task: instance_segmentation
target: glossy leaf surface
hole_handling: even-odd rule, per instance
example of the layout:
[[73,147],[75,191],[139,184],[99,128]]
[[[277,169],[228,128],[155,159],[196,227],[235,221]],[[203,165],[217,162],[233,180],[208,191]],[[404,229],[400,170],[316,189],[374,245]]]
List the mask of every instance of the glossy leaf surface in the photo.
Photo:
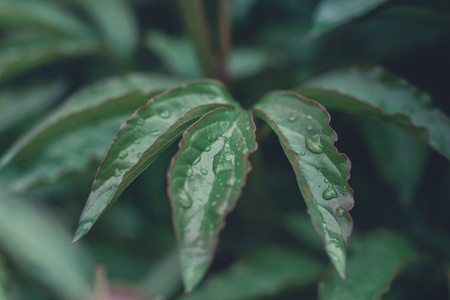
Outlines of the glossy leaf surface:
[[260,299],[263,297],[274,296],[278,293],[286,290],[290,288],[297,288],[310,285],[316,282],[322,274],[324,267],[322,263],[314,258],[304,254],[273,247],[259,250],[253,253],[249,256],[236,262],[228,269],[220,273],[215,274],[206,280],[204,284],[200,287],[190,296],[177,298],[177,300],[208,300],[212,299],[231,300]]
[[313,26],[306,37],[315,38],[341,25],[364,15],[389,0],[366,0],[362,1],[358,0],[321,0],[317,7],[313,17]]
[[133,111],[146,103],[149,98],[159,90],[173,86],[177,83],[171,79],[133,74],[126,77],[109,79],[74,94],[66,103],[56,110],[16,142],[2,158],[0,164],[3,166],[13,161],[17,164],[22,177],[15,183],[18,189],[26,188],[37,182],[53,182],[66,172],[71,171],[79,171],[85,169],[91,161],[98,161],[102,158],[121,123],[125,121]]
[[347,181],[349,177],[350,163],[346,156],[338,152],[334,145],[337,138],[335,133],[329,126],[330,117],[323,107],[312,101],[290,92],[274,92],[265,96],[255,105],[253,113],[268,123],[278,136],[283,149],[295,172],[300,190],[307,205],[311,220],[318,233],[323,237],[326,251],[341,277],[345,278],[346,244],[352,228],[352,221],[348,212],[353,206],[353,191],[349,188]]
[[346,299],[377,300],[389,289],[390,284],[393,279],[407,263],[412,261],[417,252],[412,244],[402,236],[386,230],[380,230],[371,233],[366,236],[359,239],[352,239],[349,251],[349,255],[347,271],[347,280],[343,281],[337,276],[333,272],[329,272],[319,286],[320,300]]
[[328,108],[378,118],[396,124],[428,144],[450,160],[450,120],[443,112],[432,106],[431,99],[429,95],[419,91],[404,80],[391,75],[379,67],[370,67],[362,68],[354,67],[349,69],[335,71],[325,74],[306,83],[304,87],[295,88],[294,90],[321,103]]
[[0,1],[0,28],[18,28],[22,27],[26,28],[30,28],[73,36],[84,37],[90,36],[91,33],[84,23],[79,20],[72,14],[56,6],[40,1],[15,0],[13,1]]
[[6,186],[0,185],[0,249],[9,255],[23,271],[28,273],[44,284],[62,299],[74,300],[85,299],[91,293],[90,278],[90,262],[78,246],[70,246],[70,236],[63,228],[62,223],[56,220],[54,216],[46,212],[17,195],[9,193]]
[[186,131],[180,144],[180,149],[174,158],[169,173],[169,189],[173,212],[174,223],[181,253],[182,275],[186,291],[190,291],[200,282],[207,270],[212,260],[218,241],[219,234],[225,225],[224,221],[225,217],[234,207],[245,183],[247,174],[250,170],[250,165],[247,159],[248,155],[256,149],[253,120],[248,112],[226,108],[222,108],[211,112],[203,117]]
[[74,240],[75,241],[84,235],[93,225],[98,218],[108,207],[114,203],[126,187],[156,159],[160,153],[175,141],[190,125],[207,112],[219,106],[230,105],[237,105],[228,93],[225,87],[216,81],[202,81],[171,90],[152,99],[133,114],[131,118],[122,125],[99,168],[91,193],[82,214]]
[[52,37],[48,38],[43,38],[30,41],[20,41],[9,43],[0,47],[0,64],[2,67],[0,70],[0,82],[19,75],[25,72],[49,63],[63,60],[67,58],[72,58],[96,54],[99,50],[99,45],[94,41],[90,39],[82,38],[75,39],[62,37]]

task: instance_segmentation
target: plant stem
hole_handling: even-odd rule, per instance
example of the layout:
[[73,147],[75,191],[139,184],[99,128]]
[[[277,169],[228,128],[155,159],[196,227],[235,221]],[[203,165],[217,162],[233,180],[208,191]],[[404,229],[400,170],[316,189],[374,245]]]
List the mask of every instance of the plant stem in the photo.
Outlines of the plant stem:
[[215,56],[212,49],[211,37],[205,16],[201,0],[178,0],[179,7],[183,16],[187,31],[193,43],[202,71],[206,77],[215,78],[220,78],[218,70]]
[[218,67],[219,77],[227,86],[229,82],[227,68],[227,59],[230,47],[230,26],[231,28],[229,13],[229,9],[228,0],[219,0],[218,13],[218,20],[219,24],[218,28],[219,40],[219,46]]

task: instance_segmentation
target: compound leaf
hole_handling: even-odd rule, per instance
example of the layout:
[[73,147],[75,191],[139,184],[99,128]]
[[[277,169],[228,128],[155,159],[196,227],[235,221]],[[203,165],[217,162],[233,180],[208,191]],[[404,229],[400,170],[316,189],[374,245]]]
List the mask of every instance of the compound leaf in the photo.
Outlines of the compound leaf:
[[434,149],[450,160],[450,120],[443,112],[432,106],[431,99],[429,95],[419,91],[404,80],[391,75],[379,67],[353,67],[348,69],[333,71],[307,82],[304,87],[295,88],[294,91],[317,101],[328,108],[381,119],[399,126],[418,138],[427,143]]
[[31,187],[39,182],[53,182],[66,172],[86,169],[92,160],[98,161],[102,158],[121,123],[125,120],[138,108],[146,103],[148,99],[158,91],[174,86],[177,82],[169,78],[131,74],[125,77],[109,79],[76,93],[63,105],[52,113],[21,138],[5,153],[0,162],[1,168],[12,161],[17,165],[21,177],[14,183],[17,189],[25,189]]
[[233,264],[230,268],[220,273],[213,275],[200,287],[190,296],[177,298],[177,300],[207,300],[211,299],[232,300],[258,299],[274,295],[289,288],[300,288],[317,282],[324,269],[324,265],[313,257],[300,253],[274,247],[262,249],[254,252],[248,257],[241,259]]
[[174,223],[181,252],[182,276],[186,291],[191,291],[201,280],[209,267],[218,242],[219,233],[223,229],[225,216],[233,209],[244,185],[246,177],[251,168],[247,159],[249,154],[257,149],[254,133],[255,129],[252,118],[249,112],[227,108],[219,108],[204,116],[186,131],[179,145],[180,149],[174,158],[169,173],[169,193],[172,204]]
[[76,241],[87,233],[102,213],[115,202],[126,187],[141,173],[170,145],[194,122],[204,114],[220,106],[231,106],[238,105],[231,97],[223,85],[215,81],[202,81],[185,85],[162,94],[148,101],[146,105],[137,110],[120,128],[98,170],[94,184],[81,217],[74,239]]
[[352,221],[348,212],[353,206],[353,191],[349,188],[347,181],[349,177],[350,163],[346,156],[338,152],[334,145],[337,138],[335,133],[329,126],[330,117],[324,108],[315,102],[304,98],[292,92],[274,92],[266,95],[254,106],[253,113],[268,123],[278,136],[284,151],[294,169],[299,187],[307,206],[311,220],[317,231],[324,239],[326,251],[341,277],[345,278],[346,244],[352,229]]
[[352,239],[349,249],[349,257],[347,267],[347,281],[341,281],[337,275],[328,273],[319,285],[320,300],[348,299],[371,300],[378,300],[389,288],[390,284],[393,279],[408,262],[412,262],[414,257],[417,253],[414,247],[407,239],[400,235],[386,230],[378,230],[367,235],[359,239]]

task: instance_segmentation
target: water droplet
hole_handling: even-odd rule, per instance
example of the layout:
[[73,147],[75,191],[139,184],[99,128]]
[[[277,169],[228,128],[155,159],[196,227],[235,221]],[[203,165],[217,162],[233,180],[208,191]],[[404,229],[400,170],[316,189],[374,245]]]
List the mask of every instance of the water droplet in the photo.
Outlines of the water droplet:
[[117,189],[118,185],[117,184],[113,184],[110,186],[110,190],[114,190]]
[[124,159],[128,156],[128,152],[127,150],[124,150],[120,151],[120,152],[118,156],[119,159]]
[[307,113],[306,118],[309,120],[313,119],[312,118],[312,116],[308,114]]
[[242,155],[246,155],[247,153],[247,149],[243,150],[242,150],[241,154],[242,152]]
[[341,208],[343,207],[339,207],[336,209],[336,213],[337,215],[342,217],[343,215],[344,217],[345,211],[346,213],[345,209]]
[[306,130],[308,131],[312,131],[313,128],[312,125],[311,126],[310,124],[306,126]]
[[136,123],[139,125],[144,125],[145,121],[144,119],[140,117],[136,117]]
[[138,157],[136,158],[140,158],[142,154],[142,152],[138,152],[136,156]]
[[211,151],[211,147],[209,146],[208,146],[203,150],[206,152],[207,152]]
[[330,184],[329,184],[327,188],[328,189],[325,189],[322,195],[322,197],[326,200],[330,200],[338,197],[337,193],[334,187]]
[[191,178],[193,174],[193,172],[192,168],[189,168],[186,174],[187,178]]
[[155,130],[151,132],[150,131],[150,135],[157,136],[158,134],[158,136],[162,134],[163,132],[160,130]]
[[291,116],[287,119],[292,122],[296,120],[298,116],[296,115],[292,115],[294,116]]
[[136,144],[140,144],[142,142],[142,138],[139,138],[135,140],[134,143]]
[[170,117],[171,115],[170,111],[166,110],[162,110],[164,111],[160,112],[159,116],[162,118],[166,119]]
[[192,205],[192,201],[188,194],[186,193],[185,192],[184,196],[179,199],[179,204],[184,208],[190,208]]
[[115,169],[115,173],[114,176],[116,177],[120,177],[123,173],[124,172],[120,169]]
[[306,147],[313,153],[318,154],[323,153],[323,147],[320,140],[320,134],[315,134],[317,135],[309,136],[305,137]]
[[201,158],[200,156],[198,157],[194,160],[193,165],[196,165],[200,162]]
[[227,179],[226,186],[232,187],[234,184],[236,180],[233,178],[230,178],[228,181]]
[[302,156],[306,155],[306,151],[305,153],[304,151],[299,154]]
[[329,183],[329,181],[326,177],[324,180],[324,183]]
[[209,172],[205,169],[202,169],[201,172],[203,175],[207,175],[208,173]]

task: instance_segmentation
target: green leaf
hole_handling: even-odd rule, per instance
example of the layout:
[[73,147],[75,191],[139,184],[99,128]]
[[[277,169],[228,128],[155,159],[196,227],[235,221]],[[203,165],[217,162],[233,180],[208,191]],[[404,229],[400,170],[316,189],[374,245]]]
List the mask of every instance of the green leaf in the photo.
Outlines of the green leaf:
[[314,258],[298,252],[272,247],[273,248],[265,248],[252,253],[247,257],[236,262],[228,269],[222,272],[213,275],[200,287],[190,296],[177,298],[177,300],[208,300],[212,299],[231,300],[258,299],[276,295],[280,292],[290,288],[299,288],[307,286],[316,282],[322,274],[324,267],[322,263]]
[[0,300],[7,300],[11,299],[9,293],[7,285],[7,281],[6,266],[4,265],[2,257],[0,255]]
[[131,118],[122,125],[99,168],[92,190],[80,219],[80,223],[75,234],[74,242],[87,233],[102,213],[114,203],[126,187],[158,157],[160,153],[175,141],[190,125],[207,112],[217,107],[227,105],[238,105],[231,97],[224,86],[215,81],[200,81],[171,90],[152,99],[133,114]]
[[0,192],[0,249],[6,253],[24,272],[29,273],[44,284],[62,299],[71,299],[75,300],[86,299],[91,292],[90,279],[90,262],[79,247],[70,246],[70,236],[63,228],[62,223],[55,218],[54,214],[50,214],[42,210],[42,208],[32,204],[21,197],[8,191],[6,186],[1,185]]
[[78,0],[77,2],[81,5],[90,16],[100,30],[101,35],[109,46],[118,53],[126,57],[131,55],[137,46],[138,40],[138,31],[137,24],[130,6],[129,1],[121,0],[98,0],[94,1],[88,0]]
[[381,119],[399,126],[418,138],[427,143],[434,149],[450,160],[450,120],[443,112],[432,106],[431,99],[429,95],[419,91],[404,80],[391,75],[379,67],[353,67],[348,69],[333,71],[307,82],[304,87],[298,87],[293,90],[306,97],[316,100],[327,108]]
[[58,61],[74,57],[80,57],[93,54],[99,52],[99,47],[97,43],[89,39],[73,39],[62,37],[48,37],[29,41],[25,40],[17,41],[0,47],[0,82],[19,75],[25,72],[49,63]]
[[58,81],[51,84],[41,84],[26,88],[16,89],[5,89],[0,92],[0,134],[12,126],[17,125],[31,118],[41,115],[52,105],[58,100],[66,90],[66,85],[62,81]]
[[347,181],[349,177],[350,163],[346,156],[338,152],[334,145],[337,138],[335,133],[329,126],[330,117],[324,108],[313,101],[301,97],[291,92],[274,92],[266,95],[254,106],[253,113],[268,123],[278,136],[281,144],[295,172],[300,190],[308,207],[308,211],[312,222],[320,236],[324,239],[326,251],[341,277],[345,278],[346,244],[351,232],[352,224],[351,218],[348,212],[353,206],[353,191],[349,188]]
[[67,102],[37,125],[16,142],[1,159],[0,166],[4,166],[13,161],[18,165],[21,177],[15,184],[19,190],[27,188],[38,182],[53,182],[66,172],[86,169],[91,161],[100,160],[103,156],[121,123],[125,121],[133,111],[146,103],[149,98],[159,90],[174,86],[177,82],[168,78],[135,74],[131,74],[125,77],[108,79],[74,94]]
[[342,281],[339,277],[334,274],[329,272],[319,285],[320,300],[345,299],[372,300],[378,300],[388,289],[392,280],[408,262],[411,262],[417,253],[413,245],[406,239],[402,236],[386,230],[378,230],[367,235],[359,239],[352,239],[350,246],[346,281]]
[[220,108],[204,116],[186,131],[179,146],[180,150],[173,159],[169,174],[169,195],[171,199],[175,227],[181,253],[182,275],[186,292],[190,292],[200,282],[212,261],[213,254],[217,246],[219,233],[223,229],[225,217],[234,207],[245,183],[246,176],[250,170],[250,164],[247,159],[249,154],[256,150],[253,121],[249,112],[245,111]]
[[358,0],[321,0],[317,7],[313,17],[313,26],[307,34],[307,39],[313,39],[343,24],[360,17],[366,14],[389,0],[366,0],[362,1]]
[[428,156],[428,147],[423,143],[409,135],[400,129],[392,125],[373,120],[364,120],[361,125],[363,136],[367,142],[374,161],[381,175],[393,188],[397,190],[401,203],[406,206],[410,206],[413,202],[416,193],[419,186],[419,181],[424,173],[424,168],[426,164]]
[[92,37],[89,28],[72,14],[56,5],[52,5],[41,1],[13,0],[15,1],[0,1],[0,28],[31,28],[54,33],[58,33],[70,36],[85,37]]

